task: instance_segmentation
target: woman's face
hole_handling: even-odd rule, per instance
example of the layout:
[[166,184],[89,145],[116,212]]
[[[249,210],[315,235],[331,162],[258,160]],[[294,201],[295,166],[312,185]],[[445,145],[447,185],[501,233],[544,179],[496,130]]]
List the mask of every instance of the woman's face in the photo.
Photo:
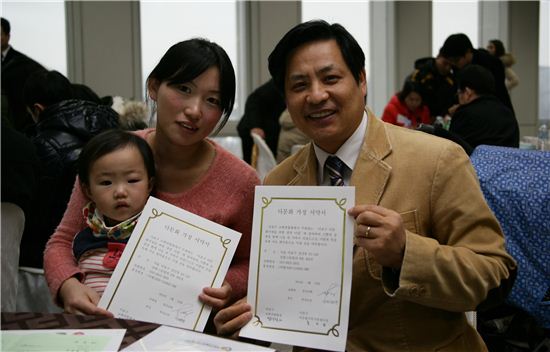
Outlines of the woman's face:
[[414,111],[422,104],[422,99],[420,95],[416,92],[411,92],[405,97],[404,101],[406,105],[409,110]]
[[491,55],[495,55],[496,48],[495,47],[493,43],[491,42],[489,42],[487,46],[487,50],[489,51]]
[[179,145],[193,145],[203,140],[213,131],[220,119],[222,112],[220,105],[220,92],[219,83],[220,75],[218,67],[211,67],[189,82],[169,85],[165,82],[160,83],[153,79],[149,84],[149,92],[151,97],[157,104],[157,132],[168,138],[170,142]]

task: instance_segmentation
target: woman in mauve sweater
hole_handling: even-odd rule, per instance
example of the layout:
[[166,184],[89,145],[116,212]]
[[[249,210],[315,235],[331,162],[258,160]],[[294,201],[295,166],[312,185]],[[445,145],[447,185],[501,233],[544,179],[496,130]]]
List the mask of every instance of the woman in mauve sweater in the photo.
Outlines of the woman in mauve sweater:
[[[256,173],[251,167],[207,138],[217,126],[216,133],[223,127],[233,109],[235,90],[235,74],[230,60],[225,51],[216,44],[203,39],[192,39],[175,44],[169,49],[148,77],[147,86],[149,96],[156,104],[156,127],[136,132],[151,146],[154,153],[156,165],[155,193],[156,197],[203,217],[240,232],[242,236],[222,288],[204,288],[198,299],[218,310],[246,294],[253,209],[254,187],[260,183]],[[81,210],[88,201],[77,181],[65,214],[55,233],[49,240],[44,255],[44,271],[53,298],[66,312],[112,316],[109,312],[96,306],[100,297],[96,292],[82,284],[83,274],[79,269],[72,253],[72,243],[74,236],[86,226]]]

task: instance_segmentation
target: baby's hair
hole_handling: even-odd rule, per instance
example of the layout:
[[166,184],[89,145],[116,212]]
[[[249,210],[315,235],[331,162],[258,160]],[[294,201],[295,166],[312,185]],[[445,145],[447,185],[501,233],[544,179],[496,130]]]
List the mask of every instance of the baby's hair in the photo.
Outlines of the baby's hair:
[[94,162],[103,156],[114,151],[130,146],[136,147],[142,157],[149,179],[155,177],[155,168],[153,152],[147,142],[142,138],[132,133],[117,129],[113,129],[101,133],[90,139],[81,151],[78,162],[78,175],[81,183],[85,185],[89,186],[89,181],[90,171]]

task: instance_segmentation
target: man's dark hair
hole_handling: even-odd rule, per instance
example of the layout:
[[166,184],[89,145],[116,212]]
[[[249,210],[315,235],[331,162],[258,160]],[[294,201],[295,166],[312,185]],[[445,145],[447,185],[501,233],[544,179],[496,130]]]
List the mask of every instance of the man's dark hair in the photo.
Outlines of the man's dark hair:
[[9,35],[11,30],[11,27],[9,21],[2,17],[1,18],[1,28],[3,32],[7,35]]
[[460,70],[458,76],[458,89],[463,90],[466,88],[469,88],[475,91],[477,95],[495,95],[495,81],[493,76],[491,72],[485,68],[479,65],[470,64],[472,65],[467,65],[464,69]]
[[25,84],[23,91],[23,99],[26,106],[31,107],[37,103],[47,106],[58,103],[65,100],[73,99],[74,96],[71,82],[62,74],[56,71],[39,70],[30,75]]
[[450,35],[445,41],[443,45],[440,50],[440,55],[446,58],[454,58],[461,57],[465,56],[468,51],[472,51],[473,47],[471,42],[469,38],[463,33],[459,33]]
[[348,31],[342,26],[336,23],[332,25],[322,20],[313,20],[298,25],[294,27],[283,36],[269,56],[268,61],[268,65],[269,71],[274,80],[275,84],[280,91],[284,93],[284,84],[287,65],[289,57],[295,49],[304,44],[317,41],[334,39],[337,43],[344,59],[355,80],[359,83],[361,71],[365,68],[365,55],[358,43]]

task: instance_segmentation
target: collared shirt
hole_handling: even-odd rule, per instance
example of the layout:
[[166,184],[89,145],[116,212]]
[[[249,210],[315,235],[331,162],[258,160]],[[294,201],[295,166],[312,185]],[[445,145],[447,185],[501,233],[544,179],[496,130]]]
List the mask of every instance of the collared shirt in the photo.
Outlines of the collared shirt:
[[12,47],[8,45],[6,49],[1,52],[1,59],[3,62],[8,52],[11,48]]
[[[341,159],[347,167],[343,175],[345,185],[350,185],[351,175],[360,152],[365,135],[367,126],[367,113],[364,112],[362,120],[360,124],[353,134],[350,136],[334,155]],[[318,172],[317,179],[318,185],[330,185],[330,179],[327,172],[324,167],[326,159],[331,155],[323,150],[314,143],[314,149],[318,163]]]

